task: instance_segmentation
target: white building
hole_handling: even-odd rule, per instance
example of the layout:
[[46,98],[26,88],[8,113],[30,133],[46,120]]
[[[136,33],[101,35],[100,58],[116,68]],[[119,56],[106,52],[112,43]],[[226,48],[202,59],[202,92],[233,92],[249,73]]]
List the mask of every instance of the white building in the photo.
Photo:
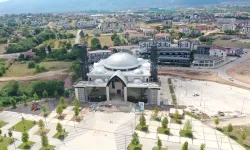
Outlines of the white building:
[[227,49],[223,47],[219,46],[214,46],[210,48],[209,52],[209,56],[212,56],[221,57],[224,62],[226,59],[227,53]]
[[223,26],[222,24],[222,29],[223,31],[227,30],[231,30],[235,31],[236,29],[236,25],[234,24],[224,24]]
[[101,60],[93,65],[92,70],[87,74],[88,78],[88,81],[82,81],[78,82],[75,86],[75,93],[77,98],[82,102],[102,101],[117,100],[127,101],[134,102],[142,101],[151,104],[160,104],[159,97],[160,99],[159,93],[160,87],[158,83],[154,82],[150,82],[151,80],[150,75],[151,77],[150,69],[151,65],[148,60],[145,60],[124,52],[120,52],[110,56],[106,59]]
[[241,31],[245,34],[248,35],[250,35],[250,26],[245,26],[247,27],[243,27]]
[[178,47],[183,48],[188,48],[192,50],[193,50],[194,44],[193,46],[193,42],[190,40],[186,40],[188,39],[184,40],[179,40],[178,43]]

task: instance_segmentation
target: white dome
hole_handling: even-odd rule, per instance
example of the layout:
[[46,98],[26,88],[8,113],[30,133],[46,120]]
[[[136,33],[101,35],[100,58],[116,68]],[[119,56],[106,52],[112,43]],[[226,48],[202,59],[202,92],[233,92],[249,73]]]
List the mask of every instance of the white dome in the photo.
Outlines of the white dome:
[[137,69],[132,72],[135,74],[143,74],[142,70],[141,69]]
[[138,79],[134,79],[133,83],[138,84],[144,83],[141,81],[143,80]]
[[103,64],[106,68],[113,69],[121,70],[124,69],[131,69],[136,68],[141,65],[140,64],[136,57],[128,53],[123,52],[119,52],[119,53],[114,54],[109,57],[106,59],[105,59]]
[[97,74],[105,74],[105,70],[101,69],[103,68],[99,68],[94,72]]
[[101,79],[95,79],[94,83],[95,82],[97,84],[103,83],[105,82]]
[[141,58],[136,59],[139,61],[140,61],[144,60]]

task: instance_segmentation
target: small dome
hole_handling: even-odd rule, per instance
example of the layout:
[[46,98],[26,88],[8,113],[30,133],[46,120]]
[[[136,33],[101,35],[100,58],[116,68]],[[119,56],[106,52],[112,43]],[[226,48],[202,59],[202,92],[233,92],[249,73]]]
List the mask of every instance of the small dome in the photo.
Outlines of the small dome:
[[135,74],[143,74],[142,70],[141,69],[137,69],[132,72]]
[[98,70],[94,73],[99,74],[105,74],[105,71],[101,68],[97,69]]
[[95,82],[97,84],[103,83],[105,82],[101,79],[95,79],[94,83]]
[[150,68],[150,63],[146,63],[142,64],[142,67],[146,68]]
[[97,63],[95,63],[94,62],[93,67],[101,67],[101,64]]
[[143,80],[138,79],[134,79],[133,83],[138,84],[144,83],[141,81]]

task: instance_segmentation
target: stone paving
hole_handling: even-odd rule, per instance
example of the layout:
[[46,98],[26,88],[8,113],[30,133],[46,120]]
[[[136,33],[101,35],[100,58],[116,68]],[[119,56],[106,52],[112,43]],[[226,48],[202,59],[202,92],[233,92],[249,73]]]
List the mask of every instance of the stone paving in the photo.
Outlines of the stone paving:
[[[183,124],[181,125],[173,123],[170,123],[170,117],[168,117],[169,123],[168,122],[168,126],[170,129],[170,135],[158,134],[157,133],[157,128],[161,126],[161,122],[154,121],[150,120],[150,115],[151,117],[152,112],[145,112],[146,116],[147,123],[149,126],[149,133],[142,132],[140,131],[136,131],[139,135],[140,138],[145,138],[152,139],[156,141],[158,137],[158,136],[162,139],[160,140],[167,142],[183,144],[187,141],[192,148],[193,146],[193,149],[199,149],[199,148],[201,144],[205,144],[207,149],[234,150],[242,150],[246,149],[244,148],[240,145],[231,139],[229,137],[218,131],[205,125],[200,121],[186,115],[184,120],[183,118],[182,122]],[[184,123],[188,120],[190,120],[192,125],[192,129],[194,137],[193,139],[179,136],[179,131],[184,127]],[[163,116],[168,116],[168,112],[163,112]],[[154,145],[153,145],[151,149],[152,149]]]
[[[49,143],[51,145],[55,145],[56,149],[65,150],[75,149],[74,150],[82,149],[83,147],[95,150],[105,149],[112,150],[125,150],[131,139],[131,135],[139,121],[138,122],[140,116],[132,112],[128,113],[120,112],[105,113],[105,112],[87,112],[86,108],[79,113],[84,116],[84,120],[80,122],[72,121],[73,113],[73,107],[71,106],[64,110],[63,114],[65,114],[65,120],[59,120],[54,116],[58,116],[54,110],[46,119],[46,129],[51,129],[48,133]],[[190,150],[198,150],[201,144],[206,144],[206,150],[244,150],[244,148],[218,131],[205,125],[198,120],[186,116],[183,123],[187,120],[191,121],[193,129],[194,139],[179,136],[179,132],[183,127],[183,125],[173,123],[169,123],[168,126],[170,129],[170,135],[157,134],[157,128],[162,124],[159,122],[150,120],[150,116],[152,115],[152,111],[145,111],[146,119],[149,126],[149,133],[135,131],[139,134],[140,140],[143,145],[143,150],[151,150],[156,145],[157,137],[161,138],[163,145],[168,147],[172,150],[179,150],[184,142],[188,141]],[[2,127],[3,135],[8,133],[8,129],[20,121],[22,116],[28,120],[35,120],[37,121],[41,119],[45,121],[44,117],[27,114],[21,114],[16,112],[2,111],[0,114],[0,119],[8,123],[6,126]],[[29,130],[30,140],[36,142],[31,149],[33,150],[37,150],[41,148],[41,140],[39,135],[35,135],[39,128],[36,124],[34,127]],[[56,124],[60,122],[69,134],[63,141],[51,137],[56,133]],[[21,133],[13,131],[13,137],[18,140],[7,148],[13,150],[21,144]],[[168,112],[160,112],[161,117],[168,116]]]

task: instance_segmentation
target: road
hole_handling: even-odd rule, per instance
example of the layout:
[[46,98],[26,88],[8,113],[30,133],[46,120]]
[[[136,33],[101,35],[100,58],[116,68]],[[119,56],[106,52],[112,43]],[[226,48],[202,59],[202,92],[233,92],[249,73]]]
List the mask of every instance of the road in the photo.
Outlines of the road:
[[[227,80],[232,77],[228,76],[228,74],[226,73],[228,69],[229,69],[240,64],[250,58],[250,54],[249,53],[247,54],[242,55],[242,57],[230,63],[219,68],[217,68],[218,75],[222,78],[226,80]],[[234,78],[233,83],[243,86],[250,88],[250,84],[245,83],[235,79]]]

